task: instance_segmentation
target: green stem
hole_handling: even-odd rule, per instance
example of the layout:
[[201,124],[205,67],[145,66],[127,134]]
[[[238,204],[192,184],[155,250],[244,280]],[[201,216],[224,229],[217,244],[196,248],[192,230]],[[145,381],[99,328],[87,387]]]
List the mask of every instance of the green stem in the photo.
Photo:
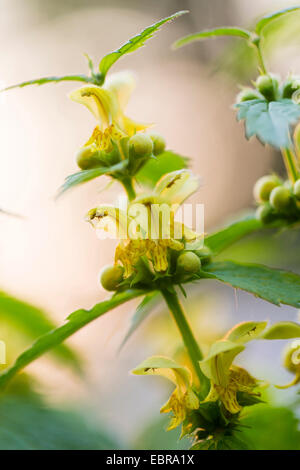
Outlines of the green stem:
[[299,174],[298,167],[295,155],[294,154],[289,148],[285,148],[287,149],[282,149],[282,153],[284,162],[286,167],[289,178],[293,184],[298,178]]
[[162,289],[161,292],[171,312],[180,332],[185,346],[189,355],[194,368],[200,383],[200,393],[202,398],[205,398],[209,390],[210,385],[209,380],[202,372],[199,363],[203,359],[203,355],[195,338],[181,306],[177,295],[175,291],[171,292],[166,289]]
[[259,64],[259,68],[261,69],[262,74],[267,74],[267,70],[265,64],[265,63],[260,45],[260,42],[262,40],[258,37],[253,41],[252,42],[256,49],[258,57]]
[[132,180],[130,177],[122,179],[122,183],[123,185],[127,194],[129,201],[131,201],[135,199],[136,198],[136,194],[135,190],[133,186]]

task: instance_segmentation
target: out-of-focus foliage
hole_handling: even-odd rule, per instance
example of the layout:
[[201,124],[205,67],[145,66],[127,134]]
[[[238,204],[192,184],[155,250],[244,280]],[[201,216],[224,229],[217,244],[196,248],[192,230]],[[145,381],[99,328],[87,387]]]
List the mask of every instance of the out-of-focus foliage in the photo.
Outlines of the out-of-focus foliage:
[[33,344],[20,355],[18,357],[12,366],[5,370],[1,375],[0,382],[1,386],[6,385],[11,378],[12,378],[27,365],[47,352],[56,347],[80,329],[89,323],[115,307],[127,301],[146,293],[140,290],[137,291],[132,289],[116,294],[110,299],[95,305],[92,309],[88,310],[81,309],[74,312],[68,317],[66,322],[61,326],[45,333],[38,338]]
[[257,450],[300,450],[300,438],[299,421],[292,409],[285,407],[279,407],[262,404],[252,408],[240,423],[248,427],[241,428],[240,438],[251,444],[251,448]]
[[[255,73],[257,62],[256,53],[254,49],[250,48],[245,41],[230,41],[230,45],[222,53],[216,61],[215,66],[215,70],[225,70],[235,79],[243,81],[246,80]],[[299,24],[300,13],[295,12],[277,19],[267,26],[264,31],[263,48],[265,57],[271,60],[273,57],[273,52],[285,46],[286,44],[293,45],[299,44],[300,39]]]
[[[17,335],[23,338],[31,341],[41,335],[55,328],[55,324],[50,320],[44,311],[28,303],[24,302],[9,295],[2,291],[0,294],[0,316],[2,328],[5,326],[11,329],[10,337]],[[68,362],[77,368],[80,368],[80,361],[75,352],[66,345],[62,344],[53,350],[53,351],[59,359]],[[11,350],[11,343],[7,343],[8,354]],[[0,339],[4,340],[6,338],[2,337]]]
[[28,385],[24,385],[19,381],[17,386],[7,394],[0,397],[0,450],[85,450],[89,449],[96,450],[122,448],[122,445],[109,435],[107,431],[95,425],[91,425],[83,416],[76,411],[65,411],[47,406],[39,395],[33,392]]

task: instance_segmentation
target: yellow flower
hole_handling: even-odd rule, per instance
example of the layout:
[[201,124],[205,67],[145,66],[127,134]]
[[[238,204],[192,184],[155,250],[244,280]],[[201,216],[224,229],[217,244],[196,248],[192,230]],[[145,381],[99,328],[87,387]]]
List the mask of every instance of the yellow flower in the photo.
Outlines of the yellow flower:
[[284,356],[284,365],[287,370],[295,375],[294,379],[290,383],[286,385],[277,385],[276,387],[280,389],[286,389],[298,384],[300,381],[300,340],[296,340],[289,344],[286,349]]
[[111,151],[112,147],[111,141],[118,141],[124,137],[131,136],[137,132],[147,129],[149,125],[136,122],[127,117],[124,113],[124,111],[135,85],[134,77],[130,73],[122,72],[109,77],[106,81],[105,85],[101,87],[94,85],[84,86],[71,92],[69,96],[72,100],[86,106],[92,113],[98,122],[91,136],[84,146],[91,146],[95,151],[100,150]]
[[256,395],[253,390],[257,387],[258,383],[245,369],[232,365],[234,359],[239,353],[245,349],[244,344],[253,339],[258,339],[261,335],[266,326],[267,322],[245,322],[236,326],[228,332],[224,339],[218,341],[213,344],[207,357],[199,363],[202,371],[211,381],[211,389],[204,402],[221,400],[225,408],[232,414],[238,413],[242,408],[237,399],[237,392],[245,392],[249,394]]
[[173,383],[176,387],[166,404],[161,407],[161,413],[167,413],[172,412],[173,416],[167,430],[172,430],[182,423],[186,417],[187,413],[191,410],[199,409],[199,401],[197,396],[192,389],[192,375],[189,369],[178,364],[171,359],[161,356],[153,356],[144,361],[136,368],[132,372],[133,374],[140,375],[156,375],[165,377]]
[[168,174],[161,178],[150,195],[142,195],[129,204],[127,212],[107,206],[100,206],[90,211],[87,217],[88,221],[92,222],[96,229],[104,229],[109,232],[114,232],[110,224],[105,228],[107,217],[113,222],[117,229],[116,237],[121,239],[115,253],[115,263],[121,262],[125,269],[124,277],[128,277],[133,273],[137,262],[142,256],[146,256],[157,272],[165,272],[168,268],[168,260],[169,250],[181,251],[191,242],[195,242],[201,237],[181,223],[174,220],[176,210],[182,202],[198,188],[198,179],[188,170],[180,170]]

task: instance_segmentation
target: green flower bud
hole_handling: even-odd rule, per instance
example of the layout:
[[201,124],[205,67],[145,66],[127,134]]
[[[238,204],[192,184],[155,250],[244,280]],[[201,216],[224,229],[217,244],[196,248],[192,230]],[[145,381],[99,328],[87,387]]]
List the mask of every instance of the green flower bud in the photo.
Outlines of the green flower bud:
[[130,138],[129,142],[129,146],[133,148],[135,155],[140,158],[149,157],[152,155],[153,149],[153,143],[151,139],[148,135],[144,134],[136,134]]
[[101,164],[99,160],[96,156],[98,153],[94,148],[93,146],[85,146],[87,147],[83,147],[77,152],[76,159],[77,163],[80,169],[84,170],[94,168],[101,165]]
[[261,94],[256,90],[251,88],[245,88],[238,94],[236,99],[237,103],[258,99],[262,99],[263,98]]
[[273,189],[270,195],[270,203],[272,207],[278,211],[283,211],[287,209],[290,205],[291,201],[291,193],[289,189],[283,186],[281,186]]
[[279,83],[278,79],[274,76],[270,74],[266,75],[263,75],[259,76],[255,83],[256,86],[260,93],[269,101],[274,101],[277,99],[278,95]]
[[282,89],[282,98],[286,98],[291,99],[295,91],[299,90],[300,86],[300,82],[299,77],[294,76],[290,76],[284,83]]
[[264,224],[268,224],[274,221],[276,217],[270,204],[268,203],[264,204],[263,204],[258,207],[256,213],[256,218]]
[[210,249],[207,247],[205,246],[199,250],[196,250],[195,253],[199,258],[200,256],[201,264],[204,265],[205,265],[211,262],[212,257],[212,253]]
[[295,183],[293,188],[293,192],[297,200],[300,200],[300,179],[298,179]]
[[164,138],[164,137],[159,134],[153,133],[149,134],[149,136],[151,139],[153,143],[153,154],[156,156],[164,152],[166,146],[166,142]]
[[103,268],[100,275],[100,281],[104,289],[108,291],[115,291],[123,280],[124,269],[122,266],[118,265],[113,265],[115,266],[108,266]]
[[269,200],[270,194],[273,189],[281,184],[281,182],[277,176],[273,175],[268,175],[259,179],[256,183],[253,191],[255,200],[258,202],[266,202]]
[[199,258],[195,253],[191,252],[185,252],[181,254],[180,254],[178,258],[177,259],[177,270],[181,272],[188,273],[198,273],[201,267],[201,262]]

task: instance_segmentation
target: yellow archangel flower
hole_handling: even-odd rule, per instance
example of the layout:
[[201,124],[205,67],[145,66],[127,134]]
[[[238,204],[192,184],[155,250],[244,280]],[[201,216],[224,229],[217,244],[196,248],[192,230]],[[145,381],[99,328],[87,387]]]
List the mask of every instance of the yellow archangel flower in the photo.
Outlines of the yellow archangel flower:
[[72,100],[86,106],[92,113],[98,122],[91,136],[83,147],[87,146],[96,151],[99,150],[111,151],[112,147],[111,141],[118,141],[124,137],[131,136],[137,132],[147,129],[149,125],[136,122],[127,117],[124,113],[125,109],[135,85],[135,81],[133,75],[127,72],[122,72],[110,76],[106,81],[104,86],[100,87],[95,85],[84,86],[71,92],[69,96]]
[[169,358],[161,356],[153,356],[144,361],[136,368],[132,372],[133,374],[140,375],[156,375],[164,377],[172,382],[176,387],[169,399],[161,409],[161,413],[167,413],[172,412],[173,416],[167,430],[172,430],[182,423],[186,417],[186,414],[191,410],[199,409],[199,400],[192,388],[192,375],[189,369],[178,364],[176,362]]
[[285,351],[284,365],[287,370],[295,375],[294,379],[290,383],[286,385],[278,385],[275,387],[282,389],[286,389],[298,384],[300,381],[300,339],[294,341],[288,345]]
[[244,343],[259,337],[266,326],[266,322],[247,322],[239,324],[235,327],[221,340],[214,343],[207,357],[199,363],[202,371],[211,381],[211,388],[209,393],[204,402],[215,401],[220,400],[228,411],[233,414],[238,413],[242,408],[237,399],[237,392],[245,392],[249,394],[255,395],[254,390],[258,385],[257,380],[252,377],[245,369],[232,365],[234,359],[239,353],[245,349]]
[[[174,221],[175,213],[184,200],[198,188],[198,179],[188,170],[179,170],[163,176],[156,185],[151,195],[142,195],[129,204],[127,211],[107,206],[100,206],[88,212],[87,219],[93,224],[96,229],[105,230],[121,240],[116,249],[115,258],[116,263],[120,262],[125,268],[125,278],[131,275],[136,264],[142,256],[146,256],[157,272],[167,271],[168,265],[168,255],[169,249],[180,251],[184,249],[186,244],[190,242],[194,243],[200,236],[180,222]],[[113,221],[113,226],[109,223]]]

